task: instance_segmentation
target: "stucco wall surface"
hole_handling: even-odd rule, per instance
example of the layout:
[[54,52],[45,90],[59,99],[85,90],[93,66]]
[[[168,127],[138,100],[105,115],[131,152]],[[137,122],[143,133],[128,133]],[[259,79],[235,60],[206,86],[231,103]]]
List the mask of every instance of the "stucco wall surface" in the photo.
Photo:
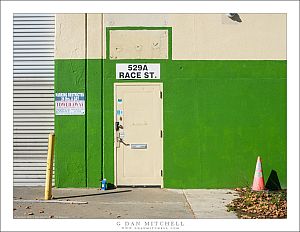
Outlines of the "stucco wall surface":
[[[163,102],[164,138],[164,186],[168,188],[226,188],[251,185],[257,156],[261,156],[263,160],[263,168],[266,180],[273,169],[277,172],[282,187],[286,187],[286,164],[287,160],[286,127],[287,108],[286,99],[287,62],[286,57],[286,14],[240,14],[241,22],[234,22],[223,14],[140,14],[136,15],[120,14],[63,14],[56,17],[56,26],[55,92],[84,92],[86,96],[86,114],[82,116],[55,116],[55,128],[56,140],[55,155],[56,181],[57,187],[99,187],[100,179],[107,178],[110,184],[114,184],[113,123],[113,84],[118,81],[115,77],[116,63],[160,63],[161,79],[156,81],[162,82],[164,86]],[[134,38],[123,41],[119,38],[127,37],[137,27],[141,30],[157,27],[169,29],[168,40],[168,59],[160,57],[138,56],[133,52],[129,58],[122,56],[113,60],[107,55],[114,47],[107,46],[108,40],[131,45]],[[123,36],[113,34],[116,28],[123,28]],[[143,41],[149,35],[141,35]],[[108,36],[107,31],[113,35]]]

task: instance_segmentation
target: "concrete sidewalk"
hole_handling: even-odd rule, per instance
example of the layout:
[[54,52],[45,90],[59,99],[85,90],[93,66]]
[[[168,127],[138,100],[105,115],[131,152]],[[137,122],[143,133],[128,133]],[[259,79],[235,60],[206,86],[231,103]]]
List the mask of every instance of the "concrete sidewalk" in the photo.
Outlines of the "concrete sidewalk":
[[205,189],[197,190],[199,189],[193,189],[191,190],[183,190],[187,200],[191,206],[193,212],[195,216],[195,218],[202,219],[216,218],[223,219],[233,219],[238,217],[232,212],[227,212],[226,204],[230,202],[239,195],[236,192],[232,190],[215,189],[211,190]]
[[38,203],[21,202],[24,200],[34,200],[43,199],[44,191],[44,187],[14,187],[14,200],[19,200],[14,202],[14,218],[82,218],[115,219],[180,219],[207,218],[237,218],[234,213],[227,212],[225,205],[238,195],[232,190],[180,190],[153,188],[120,188],[112,190],[103,191],[96,189],[57,189],[53,188],[53,195],[55,200],[63,201],[88,202],[87,204]]

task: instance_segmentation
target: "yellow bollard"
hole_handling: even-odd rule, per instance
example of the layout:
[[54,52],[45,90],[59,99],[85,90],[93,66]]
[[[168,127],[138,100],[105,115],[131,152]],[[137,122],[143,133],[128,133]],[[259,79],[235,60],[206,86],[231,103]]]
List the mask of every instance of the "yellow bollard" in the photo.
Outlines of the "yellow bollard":
[[46,174],[45,193],[45,200],[50,200],[52,197],[52,181],[53,167],[54,149],[54,143],[55,135],[52,133],[50,133],[48,139],[48,146],[47,165]]

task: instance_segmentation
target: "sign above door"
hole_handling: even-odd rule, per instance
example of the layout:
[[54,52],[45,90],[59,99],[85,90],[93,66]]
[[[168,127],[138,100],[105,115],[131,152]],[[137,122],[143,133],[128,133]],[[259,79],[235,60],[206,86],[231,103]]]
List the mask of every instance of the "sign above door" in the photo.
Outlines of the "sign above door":
[[160,79],[160,64],[155,64],[151,63],[153,64],[116,64],[116,79],[127,80],[146,79],[150,80],[153,79]]

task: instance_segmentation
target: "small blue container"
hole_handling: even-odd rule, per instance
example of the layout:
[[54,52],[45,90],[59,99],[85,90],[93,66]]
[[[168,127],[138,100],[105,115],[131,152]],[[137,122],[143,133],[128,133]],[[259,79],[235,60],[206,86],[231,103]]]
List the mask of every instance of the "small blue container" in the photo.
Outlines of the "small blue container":
[[106,190],[107,188],[107,183],[106,179],[103,179],[101,183],[101,190]]

